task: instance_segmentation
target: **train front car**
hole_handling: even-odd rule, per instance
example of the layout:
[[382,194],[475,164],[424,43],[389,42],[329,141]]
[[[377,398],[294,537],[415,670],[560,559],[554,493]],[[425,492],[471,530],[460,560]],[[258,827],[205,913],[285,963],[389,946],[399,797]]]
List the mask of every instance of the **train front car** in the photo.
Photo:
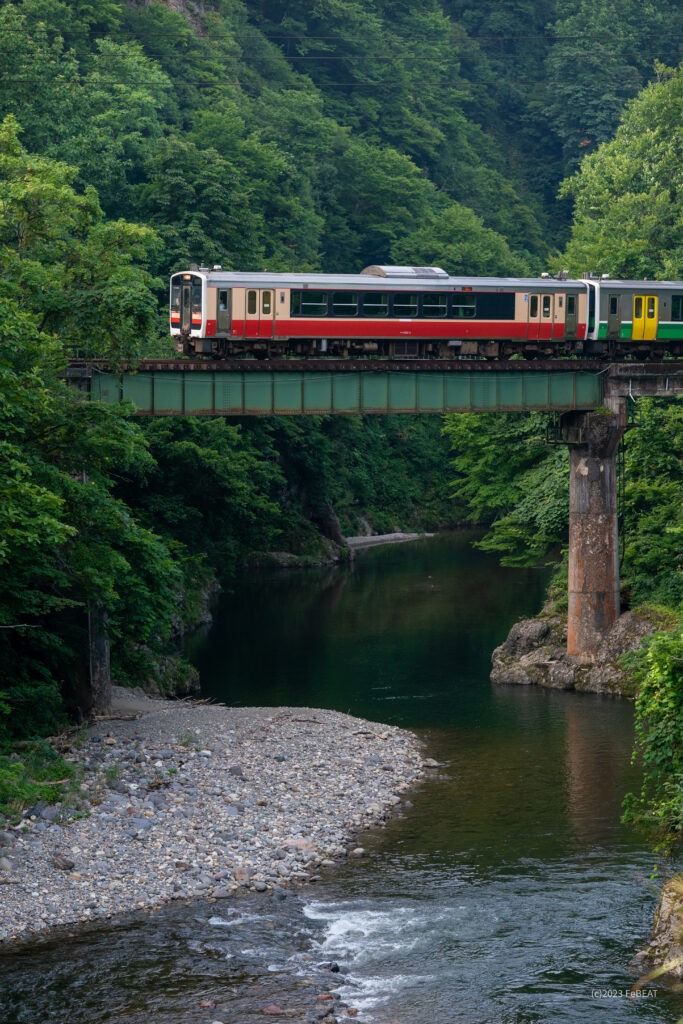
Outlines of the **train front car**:
[[170,292],[170,332],[173,338],[176,351],[184,355],[211,354],[212,350],[211,340],[208,336],[211,332],[211,324],[207,322],[207,298],[206,275],[194,270],[175,274],[171,277]]
[[221,267],[193,266],[172,276],[170,298],[170,327],[177,351],[184,356],[267,358],[326,356],[336,358],[444,359],[463,358],[503,359],[518,355],[528,359],[566,357],[659,359],[665,354],[678,355],[683,348],[683,282],[618,281],[588,273],[580,280],[569,280],[565,274],[529,279],[453,277],[437,267],[400,267],[372,265],[359,274],[347,275],[223,271]]

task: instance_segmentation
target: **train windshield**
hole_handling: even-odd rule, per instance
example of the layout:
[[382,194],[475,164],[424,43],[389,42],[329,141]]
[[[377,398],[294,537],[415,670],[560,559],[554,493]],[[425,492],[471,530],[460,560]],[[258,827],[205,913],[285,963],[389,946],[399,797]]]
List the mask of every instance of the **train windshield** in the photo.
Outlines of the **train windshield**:
[[181,286],[179,281],[173,281],[171,288],[171,312],[179,314],[181,307]]

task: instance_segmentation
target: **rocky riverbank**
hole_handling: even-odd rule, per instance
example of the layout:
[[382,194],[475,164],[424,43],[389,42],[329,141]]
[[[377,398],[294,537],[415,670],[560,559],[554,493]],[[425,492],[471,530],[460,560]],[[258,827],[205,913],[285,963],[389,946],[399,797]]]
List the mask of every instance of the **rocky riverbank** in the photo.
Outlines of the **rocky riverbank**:
[[493,651],[492,659],[491,682],[504,685],[537,685],[549,688],[625,696],[634,696],[635,685],[627,669],[620,660],[623,655],[639,648],[644,637],[658,629],[666,628],[661,615],[654,611],[624,612],[606,636],[602,647],[594,662],[585,665],[566,653],[567,635],[567,617],[548,605],[538,617],[514,623],[505,642]]
[[669,965],[669,969],[661,980],[683,982],[683,873],[675,876],[664,885],[655,916],[653,931],[650,944],[641,956],[644,961],[655,967]]
[[327,710],[292,708],[232,708],[154,700],[117,689],[113,714],[80,736],[64,754],[77,766],[80,779],[76,803],[33,808],[20,824],[0,831],[0,941],[30,938],[54,926],[105,919],[122,912],[194,897],[223,900],[239,890],[265,891],[314,880],[345,857],[364,855],[355,836],[367,827],[381,823],[430,764],[423,761],[418,740],[412,733]]

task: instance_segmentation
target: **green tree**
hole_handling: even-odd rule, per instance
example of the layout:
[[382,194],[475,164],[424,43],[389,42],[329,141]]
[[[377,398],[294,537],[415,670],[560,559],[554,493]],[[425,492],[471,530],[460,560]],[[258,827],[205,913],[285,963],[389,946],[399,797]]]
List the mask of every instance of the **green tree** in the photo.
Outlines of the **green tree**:
[[683,277],[683,69],[673,71],[660,68],[660,81],[649,85],[626,109],[614,140],[603,145],[584,160],[579,171],[563,183],[562,193],[575,198],[575,213],[571,239],[562,260],[574,275],[588,269],[605,272],[616,278],[653,278],[679,280]]
[[394,242],[392,249],[392,257],[398,264],[409,263],[421,265],[440,265],[451,274],[478,275],[497,275],[522,276],[529,271],[529,264],[520,256],[512,252],[506,241],[501,235],[484,225],[479,217],[466,207],[451,203],[438,210],[430,211],[419,226],[410,230]]
[[[135,465],[139,469],[150,461],[141,432],[121,410],[96,405],[58,377],[65,361],[62,345],[38,329],[35,316],[19,310],[15,302],[0,297],[3,331],[0,352],[0,510],[4,529],[0,553],[0,623],[0,668],[6,700],[14,714],[0,719],[0,733],[44,732],[54,728],[63,698],[84,705],[87,691],[85,614],[89,604],[96,603],[109,612],[114,647],[128,643],[156,643],[168,633],[180,591],[181,575],[164,543],[137,522],[131,511],[111,494],[116,475]],[[75,681],[83,680],[80,694]]]
[[27,154],[19,144],[19,125],[10,114],[0,126],[0,294],[16,299],[25,310],[37,313],[41,330],[58,333],[72,352],[126,360],[139,355],[156,324],[156,305],[151,289],[156,283],[144,267],[157,241],[152,230],[123,221],[105,221],[95,190],[89,186],[81,195],[71,186],[77,170],[59,162]]

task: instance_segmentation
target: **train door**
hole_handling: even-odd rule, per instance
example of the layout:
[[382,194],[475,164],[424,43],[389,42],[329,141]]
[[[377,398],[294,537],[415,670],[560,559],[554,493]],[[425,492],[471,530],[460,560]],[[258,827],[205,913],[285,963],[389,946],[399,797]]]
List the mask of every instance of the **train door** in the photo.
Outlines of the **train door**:
[[545,340],[551,339],[553,335],[554,307],[554,296],[551,294],[545,294],[541,296],[541,320],[540,337]]
[[246,321],[245,338],[271,338],[273,334],[274,318],[274,312],[273,293],[271,289],[247,289],[246,296]]
[[528,311],[528,329],[527,338],[530,340],[538,340],[540,336],[541,315],[540,298],[539,294],[529,294]]
[[231,325],[231,289],[218,289],[217,294],[217,317],[216,330],[218,334],[229,334]]
[[264,338],[272,338],[274,331],[274,294],[272,290],[268,289],[263,289],[260,293],[260,310],[259,337]]
[[633,311],[632,340],[655,340],[657,335],[658,319],[658,296],[644,295],[636,295],[633,299]]
[[645,296],[645,313],[644,340],[655,340],[657,336],[658,320],[658,296]]
[[578,323],[577,308],[577,296],[573,294],[566,294],[565,325],[565,337],[569,340],[576,340],[577,336]]
[[607,339],[619,339],[621,328],[621,295],[617,294],[608,294],[607,301]]
[[191,298],[192,286],[190,281],[184,281],[182,287],[182,291],[181,310],[182,308],[181,329],[185,332],[190,332],[192,324],[192,303]]

